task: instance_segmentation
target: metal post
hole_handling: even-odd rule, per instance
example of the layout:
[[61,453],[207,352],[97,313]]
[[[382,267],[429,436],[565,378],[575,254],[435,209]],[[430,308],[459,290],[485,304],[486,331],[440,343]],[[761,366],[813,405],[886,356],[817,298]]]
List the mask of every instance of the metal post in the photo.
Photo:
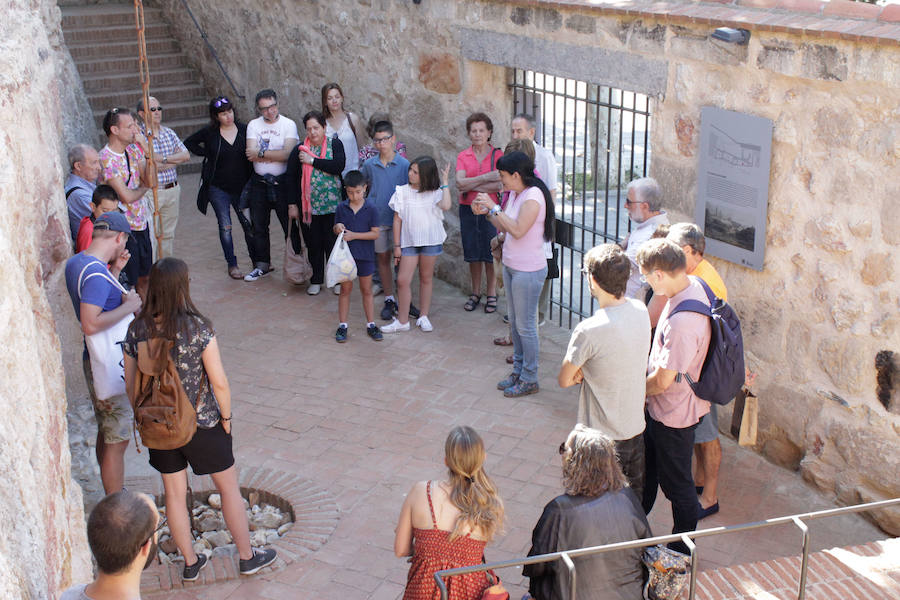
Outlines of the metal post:
[[[139,72],[142,91],[143,105],[146,113],[149,108],[149,62],[147,58],[145,35],[145,26],[142,0],[134,0],[137,36],[138,36]],[[147,155],[147,165],[153,175],[151,188],[153,200],[153,221],[157,242],[157,250],[158,258],[162,258],[162,235],[163,235],[161,218],[158,209],[158,181],[156,175],[155,153],[153,147],[154,134],[150,123],[146,123],[146,135],[148,142]]]
[[801,530],[803,538],[802,553],[799,587],[798,600],[805,600],[805,589],[807,577],[809,550],[809,528],[800,518],[796,516],[792,518],[793,523]]
[[575,599],[576,597],[576,572],[574,563],[570,556],[566,552],[562,552],[560,556],[568,569],[570,578],[570,598]]
[[698,553],[696,550],[696,546],[692,539],[686,534],[682,534],[682,542],[689,548],[690,556],[690,569],[691,571],[690,576],[689,595],[688,600],[694,600],[695,594],[697,570],[697,561]]

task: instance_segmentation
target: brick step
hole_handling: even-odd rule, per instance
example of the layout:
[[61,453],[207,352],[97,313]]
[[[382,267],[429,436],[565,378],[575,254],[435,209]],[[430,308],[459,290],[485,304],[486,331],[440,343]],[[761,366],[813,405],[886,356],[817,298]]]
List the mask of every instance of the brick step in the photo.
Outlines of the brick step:
[[[155,78],[155,74],[151,72],[151,93],[165,107],[172,104],[194,102],[203,104],[209,101],[205,88],[195,80],[187,84],[171,85],[160,84]],[[116,106],[134,108],[138,100],[142,95],[142,91],[139,85],[120,88],[116,90],[106,89],[87,93],[88,99],[94,111],[106,110]]]
[[[119,42],[124,41],[137,40],[136,26],[132,25],[128,26],[119,26],[64,29],[63,34],[66,43],[91,43],[104,44],[111,41]],[[169,26],[165,23],[145,24],[145,37],[146,41],[170,38]]]
[[[133,4],[102,4],[104,5],[62,7],[62,26],[63,30],[97,27],[119,26],[124,25],[133,27],[136,21]],[[163,17],[161,9],[148,7],[144,5],[144,21],[146,25],[163,23]]]
[[[91,94],[104,91],[110,91],[126,89],[139,89],[141,85],[139,73],[116,74],[82,75],[82,80],[86,94]],[[181,85],[189,86],[196,83],[198,78],[196,72],[190,68],[177,68],[164,70],[151,71],[150,75],[152,84],[167,87]]]
[[[182,121],[189,120],[193,122],[201,121],[206,122],[208,115],[208,106],[205,100],[199,98],[182,102],[164,103],[160,100],[160,103],[164,110],[163,113],[164,123],[167,127],[170,121]],[[94,108],[93,114],[96,125],[100,127],[108,108]],[[140,92],[134,101],[128,105],[130,109],[136,106],[137,101],[140,97]],[[159,99],[156,95],[151,92],[151,94]]]
[[[104,58],[136,58],[139,53],[136,39],[106,44],[88,43],[72,43],[67,45],[75,62]],[[158,55],[176,53],[180,53],[180,47],[177,40],[170,38],[159,39],[146,41],[148,55],[152,57]]]
[[[139,61],[137,55],[129,57],[110,57],[83,59],[75,61],[77,69],[82,76],[89,76],[93,74],[103,74],[114,75],[139,72]],[[151,76],[156,71],[190,67],[187,58],[180,52],[164,54],[153,54],[148,51],[148,59]]]

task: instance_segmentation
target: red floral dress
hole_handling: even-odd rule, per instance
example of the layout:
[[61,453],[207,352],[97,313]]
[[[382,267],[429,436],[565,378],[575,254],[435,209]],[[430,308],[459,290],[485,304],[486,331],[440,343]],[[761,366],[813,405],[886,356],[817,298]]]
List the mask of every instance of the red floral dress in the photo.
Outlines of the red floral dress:
[[[481,564],[486,542],[473,539],[468,534],[450,541],[451,532],[438,529],[431,497],[431,480],[426,485],[427,496],[433,524],[433,529],[423,529],[413,528],[414,550],[403,600],[435,600],[440,598],[440,592],[434,580],[434,572],[441,570]],[[485,573],[474,573],[455,576],[445,579],[449,600],[479,600],[489,584]]]

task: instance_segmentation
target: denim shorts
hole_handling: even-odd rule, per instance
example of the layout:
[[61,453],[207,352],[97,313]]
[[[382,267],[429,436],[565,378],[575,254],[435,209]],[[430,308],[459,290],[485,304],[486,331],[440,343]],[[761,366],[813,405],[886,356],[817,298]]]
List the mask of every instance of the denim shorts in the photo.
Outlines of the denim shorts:
[[442,244],[435,244],[437,245],[413,246],[405,247],[401,248],[401,256],[437,256],[442,254]]

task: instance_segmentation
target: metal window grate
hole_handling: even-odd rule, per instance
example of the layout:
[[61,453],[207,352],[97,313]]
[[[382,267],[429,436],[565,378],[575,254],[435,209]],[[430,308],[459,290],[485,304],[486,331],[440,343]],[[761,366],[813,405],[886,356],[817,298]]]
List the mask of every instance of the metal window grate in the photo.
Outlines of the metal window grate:
[[514,113],[526,113],[533,116],[537,124],[535,141],[554,152],[559,167],[556,199],[557,229],[556,241],[559,245],[560,277],[552,282],[549,319],[569,328],[594,312],[594,301],[580,271],[584,252],[598,244],[621,241],[629,231],[628,215],[624,208],[625,188],[629,180],[647,175],[649,164],[650,99],[647,95],[526,70],[512,69],[509,86],[512,92]]

